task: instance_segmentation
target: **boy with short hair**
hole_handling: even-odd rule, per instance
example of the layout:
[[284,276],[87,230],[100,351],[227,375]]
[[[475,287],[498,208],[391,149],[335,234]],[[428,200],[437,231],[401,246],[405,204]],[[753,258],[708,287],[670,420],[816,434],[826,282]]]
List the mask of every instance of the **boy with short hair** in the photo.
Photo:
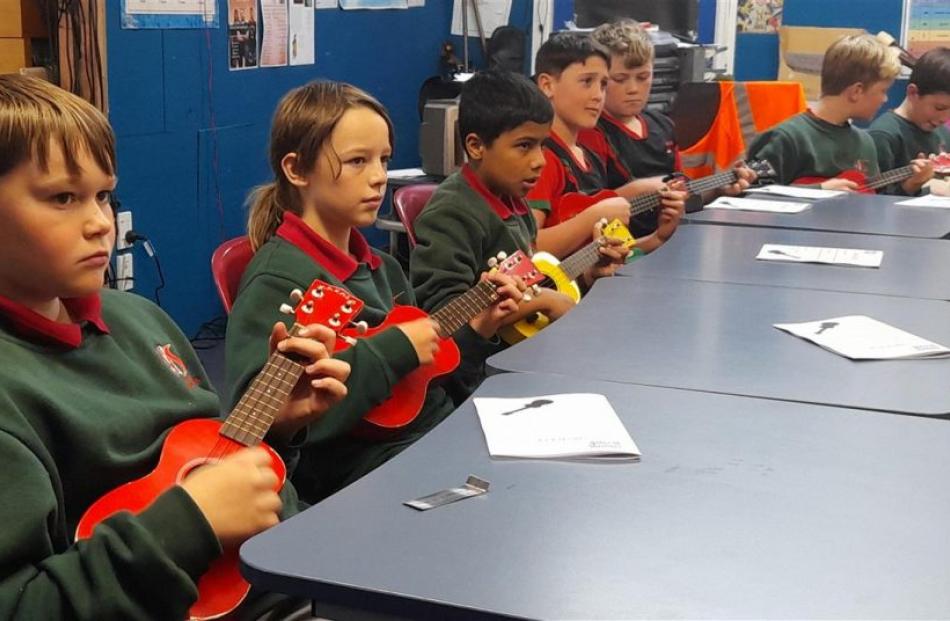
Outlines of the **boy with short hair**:
[[[566,194],[576,201],[577,194],[592,195],[612,187],[607,176],[607,162],[597,153],[577,140],[581,130],[594,128],[603,109],[608,79],[609,53],[587,34],[567,32],[554,35],[540,47],[536,60],[537,84],[552,104],[554,115],[551,134],[545,142],[546,166],[538,183],[528,195],[539,226],[538,247],[560,257],[578,248],[589,239],[590,221],[605,217],[609,219],[618,218],[627,223],[630,217],[630,204],[627,199],[644,192],[644,188],[629,184],[615,190],[616,196],[591,204],[577,216],[571,217]],[[659,225],[649,234],[637,240],[636,247],[644,252],[650,252],[664,243],[673,233],[683,213],[686,192],[652,187],[648,191],[661,190],[662,210],[658,218]]]
[[[748,148],[749,159],[767,159],[776,171],[778,183],[789,184],[803,178],[825,178],[819,185],[824,189],[853,191],[861,188],[855,181],[836,177],[844,171],[856,170],[869,178],[880,173],[874,141],[867,132],[853,126],[850,119],[871,120],[887,98],[886,93],[899,73],[900,65],[894,52],[870,34],[844,35],[829,47],[823,59],[821,78],[821,97],[814,111],[809,110],[789,119],[758,136]],[[914,160],[914,175],[901,183],[902,190],[910,194],[916,193],[932,174],[932,164],[922,160]]]
[[871,124],[869,131],[877,149],[878,160],[881,170],[889,170],[907,165],[919,157],[950,151],[950,129],[945,124],[950,118],[950,48],[938,47],[928,51],[917,60],[907,86],[905,99],[897,108],[884,113]]
[[[78,520],[93,502],[116,487],[146,475],[156,466],[164,437],[173,426],[189,419],[219,417],[220,404],[188,340],[158,307],[137,295],[101,289],[115,235],[110,197],[116,183],[114,137],[105,117],[87,102],[48,83],[19,76],[0,76],[0,309],[0,357],[5,365],[0,393],[0,523],[4,524],[0,541],[0,619],[183,619],[196,598],[198,580],[220,553],[277,522],[282,506],[268,454],[260,448],[246,449],[194,471],[136,515],[123,511],[101,522],[89,539],[74,543]],[[297,387],[299,392],[279,414],[269,439],[277,449],[287,449],[294,433],[340,399],[349,366],[326,357],[334,341],[328,329],[315,327],[308,338],[285,339],[280,348],[314,362]],[[284,513],[297,512],[294,489],[287,484],[282,492]],[[283,341],[286,331],[272,334]]]
[[[430,312],[441,307],[476,284],[487,262],[499,252],[511,253],[520,250],[530,255],[535,245],[536,222],[524,197],[537,183],[546,162],[541,146],[549,131],[553,115],[550,105],[534,84],[522,75],[492,70],[478,73],[463,85],[460,99],[459,128],[469,160],[462,170],[443,181],[413,225],[417,243],[410,256],[410,279],[421,307]],[[464,330],[455,337],[462,354],[462,365],[452,378],[451,392],[457,403],[468,395],[484,377],[485,358],[505,347],[494,334],[499,325],[478,332]],[[569,296],[544,288],[541,294],[521,303],[519,310],[504,319],[507,325],[539,311],[556,320],[574,305]],[[601,251],[604,257],[603,263],[589,271],[587,279],[612,274],[628,253],[618,242],[610,241]],[[593,219],[585,232],[589,240],[595,223]]]
[[[582,130],[579,135],[580,143],[597,154],[606,164],[607,186],[627,195],[659,191],[666,185],[664,180],[669,174],[681,172],[680,154],[674,138],[674,124],[668,116],[647,107],[653,79],[654,48],[648,33],[633,19],[621,19],[598,27],[590,36],[609,52],[609,76],[604,107],[595,127]],[[746,189],[756,176],[747,166],[737,166],[738,181],[719,192],[714,190],[697,199],[697,203],[711,200],[721,193],[736,195]],[[629,227],[635,237],[649,236],[657,230],[656,214],[645,214],[632,218]]]

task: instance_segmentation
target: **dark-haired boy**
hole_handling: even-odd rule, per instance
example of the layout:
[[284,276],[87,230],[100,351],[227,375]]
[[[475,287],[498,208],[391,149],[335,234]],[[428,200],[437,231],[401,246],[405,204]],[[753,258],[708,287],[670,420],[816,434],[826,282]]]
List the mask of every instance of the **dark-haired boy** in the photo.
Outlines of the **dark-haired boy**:
[[884,113],[871,124],[869,131],[876,147],[879,165],[882,171],[904,166],[921,157],[950,151],[950,129],[945,125],[950,118],[950,48],[938,47],[928,51],[917,60],[906,89],[905,99],[897,108]]
[[[538,248],[560,256],[577,248],[589,239],[590,222],[603,217],[610,219],[619,218],[626,223],[630,217],[630,204],[627,199],[644,192],[643,188],[630,185],[614,189],[617,196],[592,204],[573,218],[566,208],[565,194],[592,195],[609,188],[606,163],[599,155],[578,142],[580,131],[595,127],[604,105],[608,77],[609,53],[588,35],[579,33],[560,33],[553,36],[539,48],[536,60],[537,84],[552,104],[554,112],[551,134],[544,144],[547,164],[538,183],[527,196],[539,225]],[[646,253],[654,250],[673,234],[684,210],[685,191],[661,189],[662,207],[656,231],[637,240],[636,247]]]
[[[441,184],[413,225],[417,243],[410,256],[410,279],[421,307],[428,311],[436,310],[476,284],[488,261],[500,251],[510,254],[518,250],[531,254],[535,245],[536,223],[524,196],[535,186],[546,163],[541,144],[548,134],[553,114],[549,103],[530,80],[518,74],[495,71],[477,73],[463,87],[460,100],[459,125],[469,162]],[[484,359],[505,347],[493,333],[479,333],[472,330],[455,335],[462,354],[462,365],[454,375],[449,389],[456,402],[466,397],[484,377]],[[540,294],[521,304],[518,311],[505,319],[508,324],[540,311],[555,320],[574,305],[569,296],[544,288]],[[623,262],[626,251],[612,244],[601,249],[605,263],[590,270],[589,279],[610,274]],[[589,240],[594,222],[585,231]]]
[[[824,56],[821,73],[821,97],[816,108],[797,115],[758,136],[748,148],[749,159],[764,159],[770,162],[777,174],[777,182],[784,184],[795,183],[804,178],[820,178],[826,180],[815,184],[824,189],[851,191],[861,189],[854,180],[837,177],[843,172],[856,171],[868,177],[876,176],[880,171],[874,142],[867,132],[851,125],[851,119],[870,120],[887,98],[886,93],[899,72],[899,62],[891,50],[870,34],[845,35],[830,46]],[[914,175],[899,184],[904,192],[914,195],[932,175],[932,165],[926,160],[914,160]]]

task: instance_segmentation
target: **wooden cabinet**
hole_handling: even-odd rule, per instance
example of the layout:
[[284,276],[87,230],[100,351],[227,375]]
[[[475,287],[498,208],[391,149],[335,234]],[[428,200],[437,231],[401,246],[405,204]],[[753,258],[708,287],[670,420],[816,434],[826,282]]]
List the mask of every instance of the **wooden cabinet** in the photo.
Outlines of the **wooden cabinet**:
[[31,65],[31,38],[46,38],[48,34],[38,7],[38,3],[34,0],[0,0],[0,73],[10,73]]

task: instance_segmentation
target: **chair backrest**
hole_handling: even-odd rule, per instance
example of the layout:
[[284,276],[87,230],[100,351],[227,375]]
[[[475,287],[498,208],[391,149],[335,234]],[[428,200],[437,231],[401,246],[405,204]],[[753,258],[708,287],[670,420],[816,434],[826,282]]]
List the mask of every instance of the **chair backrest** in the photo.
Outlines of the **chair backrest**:
[[406,229],[411,248],[415,246],[416,240],[413,228],[413,222],[425,206],[438,186],[436,184],[427,183],[403,186],[396,189],[393,195],[393,210]]
[[245,235],[224,242],[212,253],[211,264],[213,278],[219,295],[226,312],[230,313],[243,274],[253,255],[249,239]]

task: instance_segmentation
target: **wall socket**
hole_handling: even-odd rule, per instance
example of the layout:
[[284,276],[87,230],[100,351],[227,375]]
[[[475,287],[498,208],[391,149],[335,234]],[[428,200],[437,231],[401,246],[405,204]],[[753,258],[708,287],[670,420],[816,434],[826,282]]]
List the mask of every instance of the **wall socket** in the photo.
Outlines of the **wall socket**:
[[128,231],[132,230],[132,215],[130,211],[124,211],[116,213],[116,249],[121,250],[131,247],[126,241],[126,235]]
[[133,263],[133,255],[130,253],[123,253],[116,256],[116,285],[118,289],[124,291],[131,290],[134,286]]

